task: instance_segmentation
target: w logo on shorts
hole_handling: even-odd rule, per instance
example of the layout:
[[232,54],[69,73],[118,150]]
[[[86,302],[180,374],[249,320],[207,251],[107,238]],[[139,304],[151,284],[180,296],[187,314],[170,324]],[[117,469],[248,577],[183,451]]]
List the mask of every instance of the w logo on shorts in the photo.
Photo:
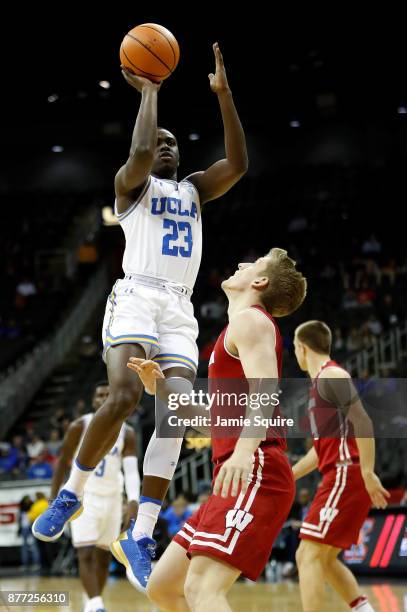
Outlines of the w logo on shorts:
[[320,521],[326,521],[329,523],[331,523],[337,515],[339,511],[340,510],[325,507],[320,510]]
[[239,509],[232,509],[227,512],[226,517],[226,528],[236,528],[241,533],[250,523],[254,519],[253,515],[243,510]]

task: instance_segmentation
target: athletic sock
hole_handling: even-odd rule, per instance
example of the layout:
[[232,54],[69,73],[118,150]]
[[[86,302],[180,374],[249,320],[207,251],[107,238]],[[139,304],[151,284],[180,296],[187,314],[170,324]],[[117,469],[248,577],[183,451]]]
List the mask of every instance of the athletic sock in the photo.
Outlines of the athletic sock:
[[132,531],[133,538],[137,540],[145,536],[152,538],[154,529],[161,509],[162,501],[145,496],[140,497],[138,512],[135,524]]
[[374,610],[370,604],[366,596],[360,596],[349,604],[351,609],[355,611],[356,612],[374,612]]
[[90,606],[89,611],[95,612],[95,611],[104,609],[104,605],[103,600],[101,596],[97,596],[90,599],[88,603]]
[[82,496],[84,488],[89,477],[92,473],[95,468],[90,468],[83,466],[75,459],[71,469],[70,475],[68,480],[62,488],[67,490],[73,493],[78,497]]

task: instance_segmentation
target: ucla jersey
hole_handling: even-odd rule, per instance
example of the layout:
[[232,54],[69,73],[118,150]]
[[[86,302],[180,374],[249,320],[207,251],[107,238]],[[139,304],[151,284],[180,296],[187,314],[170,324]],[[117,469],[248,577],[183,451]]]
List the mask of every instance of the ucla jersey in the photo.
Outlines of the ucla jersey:
[[[124,444],[125,434],[125,427],[124,423],[114,446],[110,451],[98,464],[90,476],[85,486],[85,492],[104,496],[121,494],[123,490],[123,477],[121,469],[122,461],[122,452]],[[82,417],[83,426],[83,430],[81,438],[77,448],[79,450],[84,436],[91,421],[94,415],[93,413],[88,413]]]
[[136,273],[182,284],[192,290],[196,279],[200,264],[202,247],[202,226],[198,191],[188,179],[178,182],[150,176],[145,187],[137,200],[123,213],[119,215],[115,204],[115,212],[126,237],[126,245],[123,260],[123,269],[126,274]]

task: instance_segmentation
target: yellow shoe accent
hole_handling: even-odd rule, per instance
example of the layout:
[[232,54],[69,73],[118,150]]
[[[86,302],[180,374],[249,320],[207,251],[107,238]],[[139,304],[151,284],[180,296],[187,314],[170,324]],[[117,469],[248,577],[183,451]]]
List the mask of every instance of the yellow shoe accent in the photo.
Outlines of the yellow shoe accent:
[[83,505],[81,505],[81,507],[69,518],[67,522],[70,522],[78,518],[82,513],[84,509]]
[[114,541],[110,546],[110,548],[111,552],[118,562],[119,562],[123,565],[128,569],[129,565],[126,557],[123,552],[121,548],[120,541],[120,539],[127,539],[120,536],[119,540]]

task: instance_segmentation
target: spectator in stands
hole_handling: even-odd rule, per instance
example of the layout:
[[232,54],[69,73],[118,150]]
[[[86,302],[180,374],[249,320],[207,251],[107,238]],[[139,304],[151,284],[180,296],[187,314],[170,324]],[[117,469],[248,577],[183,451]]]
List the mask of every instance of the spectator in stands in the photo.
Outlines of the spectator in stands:
[[217,320],[222,318],[226,311],[226,304],[224,299],[222,295],[219,295],[213,300],[208,301],[203,303],[201,307],[200,313],[202,318],[212,320]]
[[386,330],[397,325],[399,321],[399,316],[398,309],[395,307],[393,297],[390,293],[386,293],[384,296],[382,301],[378,308],[379,314],[384,327]]
[[363,347],[363,340],[360,332],[356,327],[352,327],[346,341],[346,350],[350,352],[361,350]]
[[378,318],[373,313],[368,319],[367,323],[366,321],[366,326],[369,331],[375,336],[379,336],[382,332],[382,325]]
[[33,433],[31,436],[29,441],[26,446],[28,455],[30,459],[34,459],[40,456],[42,452],[43,452],[45,448],[45,444],[43,440],[39,436],[37,433]]
[[187,519],[191,516],[192,512],[188,508],[188,503],[184,495],[180,495],[176,497],[176,498],[168,508],[162,512],[161,516],[167,523],[168,533],[170,537],[173,537],[182,527]]
[[343,337],[341,328],[337,327],[339,328],[335,328],[334,335],[334,341],[333,348],[334,346],[334,351],[338,352],[342,351],[345,347],[345,342]]
[[362,249],[361,249],[363,254],[378,254],[382,251],[382,246],[380,242],[379,242],[374,234],[371,234],[369,238],[362,243]]
[[48,479],[52,477],[53,470],[50,464],[47,459],[47,453],[48,452],[44,451],[35,459],[33,461],[27,472],[27,479]]
[[188,505],[188,510],[192,513],[196,511],[202,505],[208,500],[212,492],[212,485],[210,481],[200,481],[198,484],[198,496],[196,501]]
[[82,416],[87,412],[89,411],[89,409],[87,405],[85,400],[83,398],[79,398],[81,399],[78,399],[74,407],[72,416],[73,420]]
[[25,448],[24,443],[23,437],[19,435],[15,435],[12,439],[12,445],[10,450],[10,454],[13,458],[12,473],[17,476],[18,475],[25,472],[26,467],[27,463],[27,452]]
[[66,418],[65,410],[64,407],[60,406],[54,411],[54,413],[50,420],[50,424],[53,429],[57,429],[61,435],[62,429],[62,422],[64,418]]
[[32,562],[32,571],[36,571],[40,569],[41,561],[37,540],[32,536],[31,529],[32,522],[29,517],[29,512],[33,505],[31,498],[27,495],[22,498],[20,505],[20,509],[18,521],[18,534],[23,540],[21,547],[21,561],[23,570],[27,571],[29,567],[30,555]]
[[60,437],[59,432],[57,429],[53,429],[50,434],[49,440],[46,443],[47,448],[50,454],[55,457],[58,456],[60,448],[62,444],[62,441]]
[[16,289],[16,293],[20,296],[26,298],[37,294],[37,290],[35,285],[33,281],[28,279],[28,277],[24,277],[21,281],[17,286]]
[[356,294],[352,289],[348,289],[345,293],[342,300],[342,308],[345,309],[350,309],[358,307],[358,302]]
[[360,289],[357,293],[357,301],[359,306],[367,307],[372,305],[373,301],[374,301],[376,296],[376,292],[370,287],[366,279],[362,281]]

